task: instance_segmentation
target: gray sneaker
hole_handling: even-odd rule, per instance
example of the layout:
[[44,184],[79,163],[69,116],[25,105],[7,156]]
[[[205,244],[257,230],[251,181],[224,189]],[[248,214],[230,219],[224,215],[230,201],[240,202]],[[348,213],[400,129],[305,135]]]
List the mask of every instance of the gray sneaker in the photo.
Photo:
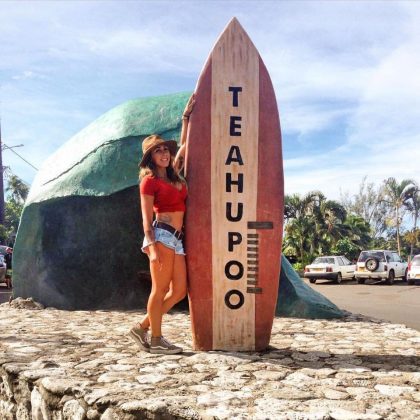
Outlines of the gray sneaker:
[[144,329],[138,324],[137,324],[130,329],[129,334],[140,346],[144,351],[149,352],[150,352],[150,341],[148,333],[148,330]]
[[150,353],[159,354],[175,354],[180,353],[184,350],[180,347],[176,346],[161,336],[162,337],[151,337],[150,352]]

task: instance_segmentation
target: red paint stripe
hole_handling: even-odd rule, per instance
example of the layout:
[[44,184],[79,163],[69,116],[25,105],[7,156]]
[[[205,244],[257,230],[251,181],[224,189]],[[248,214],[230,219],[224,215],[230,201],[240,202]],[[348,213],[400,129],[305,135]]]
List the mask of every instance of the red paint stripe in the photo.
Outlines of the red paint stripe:
[[284,192],[283,167],[280,124],[274,90],[269,75],[263,62],[260,57],[259,62],[259,118],[258,185],[257,221],[274,221],[274,230],[259,230],[259,265],[258,286],[263,288],[263,294],[255,294],[255,340],[256,350],[262,350],[268,347],[278,294],[283,221]]
[[197,85],[196,94],[196,103],[190,121],[186,161],[189,192],[191,199],[187,201],[186,225],[186,246],[188,273],[190,313],[191,318],[194,348],[198,350],[211,350],[213,338],[212,328],[213,312],[212,287],[212,257],[211,208],[211,178],[210,167],[211,145],[211,59],[209,59],[204,67]]

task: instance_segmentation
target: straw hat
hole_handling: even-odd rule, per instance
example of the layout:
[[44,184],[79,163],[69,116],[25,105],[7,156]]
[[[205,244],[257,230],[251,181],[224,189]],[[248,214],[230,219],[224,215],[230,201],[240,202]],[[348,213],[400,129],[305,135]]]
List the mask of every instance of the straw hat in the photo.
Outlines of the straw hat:
[[142,145],[143,156],[139,164],[140,167],[145,167],[148,157],[152,150],[158,146],[163,145],[167,146],[169,150],[171,155],[175,155],[177,151],[177,142],[173,140],[163,140],[160,136],[156,135],[152,135],[147,137],[143,140]]

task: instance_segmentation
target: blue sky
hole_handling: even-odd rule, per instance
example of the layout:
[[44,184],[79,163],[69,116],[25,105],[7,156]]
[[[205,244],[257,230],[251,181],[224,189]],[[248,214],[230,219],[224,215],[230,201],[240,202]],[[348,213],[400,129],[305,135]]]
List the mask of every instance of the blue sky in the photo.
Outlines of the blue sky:
[[[270,73],[276,92],[282,126],[286,193],[303,193],[320,188],[328,198],[339,198],[341,192],[355,193],[364,175],[377,184],[387,177],[420,179],[420,2],[365,1],[261,1],[136,1],[0,2],[0,93],[3,141],[9,146],[25,144],[16,151],[37,167],[73,135],[112,107],[134,98],[193,90],[202,67],[216,39],[231,18],[237,17],[257,47]],[[4,164],[29,184],[37,172],[7,150],[3,154]]]

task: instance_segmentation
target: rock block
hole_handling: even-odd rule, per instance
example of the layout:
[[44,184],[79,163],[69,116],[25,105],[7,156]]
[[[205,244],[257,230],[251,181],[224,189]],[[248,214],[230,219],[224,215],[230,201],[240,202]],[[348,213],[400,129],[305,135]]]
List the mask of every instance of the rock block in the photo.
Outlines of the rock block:
[[343,312],[329,300],[306,284],[299,276],[285,256],[282,256],[280,279],[279,294],[276,309],[276,316],[282,316],[318,319],[322,318],[326,319],[335,318],[340,318],[344,316]]

